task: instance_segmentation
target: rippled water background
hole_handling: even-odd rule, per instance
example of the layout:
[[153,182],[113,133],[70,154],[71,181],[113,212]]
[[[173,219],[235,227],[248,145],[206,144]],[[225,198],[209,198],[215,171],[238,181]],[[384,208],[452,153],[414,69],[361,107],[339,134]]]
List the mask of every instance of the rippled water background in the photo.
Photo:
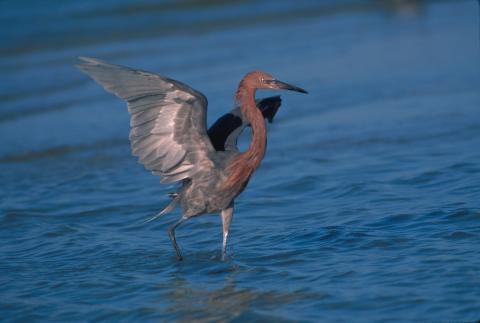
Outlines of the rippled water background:
[[[9,321],[161,320],[166,321],[402,321],[451,322],[480,320],[480,111],[479,8],[478,1],[170,1],[0,1],[0,103],[0,320]],[[169,201],[166,195],[173,187],[163,186],[131,156],[128,141],[128,115],[124,105],[74,68],[77,55],[86,55],[161,73],[188,83],[209,96],[209,124],[230,108],[237,81],[249,70],[259,68],[310,91],[309,96],[282,92],[283,104],[274,123],[270,125],[267,158],[237,202],[227,262],[220,261],[221,230],[219,216],[205,216],[191,221],[176,232],[186,260],[177,262],[165,231],[179,216],[178,211],[146,226],[137,223],[157,212]],[[259,96],[274,94],[263,90]]]

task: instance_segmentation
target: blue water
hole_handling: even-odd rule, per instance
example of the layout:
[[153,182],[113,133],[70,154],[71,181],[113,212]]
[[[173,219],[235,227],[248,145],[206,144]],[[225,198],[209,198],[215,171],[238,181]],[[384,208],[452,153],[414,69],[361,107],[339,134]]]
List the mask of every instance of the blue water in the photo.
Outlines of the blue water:
[[[0,1],[0,139],[0,321],[221,321],[382,322],[386,321],[461,322],[480,320],[480,81],[479,6],[477,1],[211,1],[207,2],[105,1]],[[180,217],[179,210],[145,226],[137,224],[166,206],[172,186],[163,186],[131,156],[128,140],[129,120],[125,105],[72,67],[78,55],[91,56],[164,74],[195,87],[209,97],[209,123],[231,108],[236,85],[245,72],[258,68],[310,91],[309,95],[282,92],[283,104],[269,129],[268,154],[246,190],[237,200],[227,261],[220,261],[221,229],[219,216],[208,215],[189,221],[176,232],[186,260],[177,262],[165,229]],[[279,92],[259,91],[259,97]],[[248,134],[240,145],[248,145]]]

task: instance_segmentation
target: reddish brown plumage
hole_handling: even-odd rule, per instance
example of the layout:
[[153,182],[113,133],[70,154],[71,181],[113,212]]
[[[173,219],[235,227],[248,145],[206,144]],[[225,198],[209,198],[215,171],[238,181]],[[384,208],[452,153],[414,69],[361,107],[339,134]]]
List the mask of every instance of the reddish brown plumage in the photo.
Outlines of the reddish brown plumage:
[[255,104],[255,95],[256,89],[259,85],[258,82],[267,74],[260,72],[253,72],[248,74],[240,83],[236,95],[236,99],[242,110],[242,112],[250,123],[252,128],[252,140],[247,151],[241,153],[231,161],[227,168],[228,177],[225,183],[225,188],[234,188],[239,194],[246,184],[253,173],[259,166],[264,156],[266,147],[266,129],[264,119],[262,114]]

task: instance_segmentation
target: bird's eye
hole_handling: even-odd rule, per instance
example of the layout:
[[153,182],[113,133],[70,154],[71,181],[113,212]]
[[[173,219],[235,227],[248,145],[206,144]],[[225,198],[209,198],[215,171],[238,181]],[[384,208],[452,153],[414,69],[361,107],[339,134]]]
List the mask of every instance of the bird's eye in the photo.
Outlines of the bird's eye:
[[265,81],[265,80],[262,76],[260,79],[263,84]]

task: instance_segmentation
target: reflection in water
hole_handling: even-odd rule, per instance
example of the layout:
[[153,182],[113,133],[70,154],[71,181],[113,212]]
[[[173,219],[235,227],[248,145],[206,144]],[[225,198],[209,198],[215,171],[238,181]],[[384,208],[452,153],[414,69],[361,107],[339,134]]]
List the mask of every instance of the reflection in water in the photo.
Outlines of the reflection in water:
[[[197,321],[225,321],[240,317],[247,320],[258,319],[266,320],[279,319],[273,315],[267,314],[269,310],[298,301],[307,301],[311,296],[304,292],[298,291],[287,292],[275,290],[262,290],[252,287],[236,287],[236,281],[239,275],[247,269],[231,263],[223,264],[219,262],[217,268],[210,270],[207,274],[217,287],[212,288],[210,284],[185,279],[180,265],[178,270],[167,284],[162,284],[158,286],[160,292],[170,291],[162,295],[170,305],[165,309],[167,313],[186,322]],[[254,306],[262,308],[265,312],[261,314],[253,310]],[[201,269],[203,265],[211,267],[211,263],[198,264],[199,271],[206,272]],[[291,319],[296,318],[293,312]]]
[[204,320],[219,321],[234,317],[247,312],[252,302],[259,298],[259,293],[249,289],[243,289],[239,290],[235,288],[234,278],[225,278],[223,284],[220,283],[218,288],[211,289],[211,287],[203,288],[199,287],[197,288],[191,287],[192,283],[180,278],[177,278],[172,281],[168,289],[173,291],[167,293],[167,298],[170,305],[165,312],[172,314],[172,317],[180,317],[183,321],[200,320]]

